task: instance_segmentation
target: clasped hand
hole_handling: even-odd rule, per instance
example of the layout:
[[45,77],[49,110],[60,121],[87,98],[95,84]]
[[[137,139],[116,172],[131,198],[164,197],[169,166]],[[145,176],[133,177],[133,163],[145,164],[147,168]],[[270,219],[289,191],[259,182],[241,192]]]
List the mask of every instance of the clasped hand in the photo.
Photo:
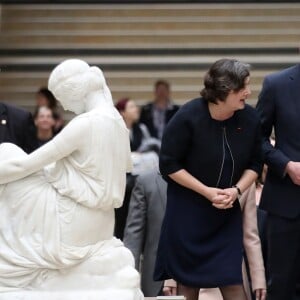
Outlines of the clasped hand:
[[219,209],[227,209],[233,207],[234,201],[236,201],[238,194],[237,189],[235,188],[220,189],[218,188],[209,188],[208,195],[207,193],[207,198],[211,201],[213,206]]

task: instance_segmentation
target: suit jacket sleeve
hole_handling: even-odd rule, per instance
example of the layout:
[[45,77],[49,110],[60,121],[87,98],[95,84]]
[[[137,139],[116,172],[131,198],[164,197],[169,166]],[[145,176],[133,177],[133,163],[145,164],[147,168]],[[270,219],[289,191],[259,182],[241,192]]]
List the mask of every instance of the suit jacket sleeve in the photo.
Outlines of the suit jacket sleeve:
[[291,160],[281,151],[273,147],[270,142],[270,137],[275,120],[276,116],[275,97],[274,89],[273,85],[268,77],[264,81],[262,90],[259,96],[257,106],[257,110],[260,115],[262,124],[263,146],[263,152],[265,157],[265,161],[269,168],[277,174],[278,176],[283,177],[287,163]]
[[135,266],[137,270],[139,270],[140,262],[140,257],[143,252],[143,247],[146,228],[146,222],[147,206],[144,185],[142,181],[141,177],[137,177],[136,183],[132,192],[130,202],[128,215],[124,233],[124,237],[123,241],[125,246],[131,250],[135,260]]
[[248,260],[253,292],[257,289],[265,289],[266,287],[265,272],[262,253],[261,244],[258,232],[257,221],[257,217],[255,197],[255,185],[253,184],[243,195],[240,200],[241,205],[243,212],[243,233],[244,239],[243,241],[246,254]]
[[30,153],[36,149],[38,148],[38,146],[36,136],[36,131],[32,116],[29,112],[24,120],[23,129],[24,127],[24,138],[22,148],[23,148],[25,152]]
[[255,111],[255,115],[257,123],[255,129],[255,141],[254,141],[251,153],[252,154],[248,165],[246,168],[255,171],[259,176],[262,172],[263,164],[263,160],[262,141],[262,133],[261,124],[257,113]]

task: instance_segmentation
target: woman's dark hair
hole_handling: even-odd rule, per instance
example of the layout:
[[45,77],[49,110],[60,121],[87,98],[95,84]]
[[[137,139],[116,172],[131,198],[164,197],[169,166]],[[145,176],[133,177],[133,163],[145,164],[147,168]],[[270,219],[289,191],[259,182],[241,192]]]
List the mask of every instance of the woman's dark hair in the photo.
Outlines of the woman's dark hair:
[[206,74],[204,78],[204,87],[199,94],[207,101],[217,104],[217,100],[224,101],[228,95],[231,90],[237,92],[245,87],[245,80],[250,74],[250,65],[240,62],[234,59],[220,59],[213,64],[210,68]]
[[115,105],[116,109],[120,112],[122,112],[126,110],[126,107],[127,103],[131,100],[128,98],[122,98],[120,99],[119,99]]
[[47,107],[48,106],[51,109],[56,109],[57,107],[57,101],[55,97],[54,96],[51,91],[44,87],[43,87],[38,90],[37,94],[39,94],[43,96],[47,99],[48,103]]

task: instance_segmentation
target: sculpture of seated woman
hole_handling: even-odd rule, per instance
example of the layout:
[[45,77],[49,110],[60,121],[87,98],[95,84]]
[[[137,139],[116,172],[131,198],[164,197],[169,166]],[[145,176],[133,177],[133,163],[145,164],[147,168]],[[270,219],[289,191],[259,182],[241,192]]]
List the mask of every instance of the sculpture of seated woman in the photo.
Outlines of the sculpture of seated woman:
[[46,144],[29,155],[13,144],[5,143],[0,146],[0,299],[41,299],[41,292],[44,299],[108,299],[139,300],[144,298],[139,289],[139,276],[134,267],[134,261],[130,252],[121,241],[113,237],[114,217],[114,209],[122,205],[125,187],[126,173],[131,168],[129,138],[128,131],[122,118],[113,106],[111,95],[101,71],[98,67],[91,67],[83,61],[74,59],[64,61],[54,69],[49,78],[49,88],[65,109],[78,114],[59,134]]

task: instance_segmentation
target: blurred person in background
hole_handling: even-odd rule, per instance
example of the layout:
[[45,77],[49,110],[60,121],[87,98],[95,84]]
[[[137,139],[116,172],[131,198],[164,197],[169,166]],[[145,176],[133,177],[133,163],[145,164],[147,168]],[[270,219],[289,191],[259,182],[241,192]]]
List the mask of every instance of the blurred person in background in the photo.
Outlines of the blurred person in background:
[[161,140],[165,126],[173,116],[178,110],[179,106],[174,104],[171,100],[171,92],[170,83],[165,80],[157,80],[154,86],[154,100],[142,107],[140,121],[146,125],[150,132],[151,136],[152,136]]
[[27,153],[30,153],[38,147],[35,136],[36,136],[35,128],[32,116],[28,111],[22,109],[15,106],[0,102],[0,143],[9,142],[15,144],[21,148]]
[[135,183],[136,176],[144,172],[158,168],[158,154],[160,147],[160,141],[152,137],[151,136],[145,124],[139,123],[140,110],[134,101],[127,98],[123,98],[116,102],[115,106],[123,118],[129,132],[131,151],[131,156],[133,164],[133,169],[131,173],[127,175],[127,182],[123,206],[116,210],[115,236],[123,240],[123,236],[132,189]]
[[145,297],[154,297],[160,294],[162,289],[163,281],[154,281],[153,276],[157,247],[167,199],[167,185],[165,181],[159,173],[158,169],[147,172],[138,176],[131,196],[128,215],[124,235],[124,244],[132,253],[135,259],[135,267],[141,274],[141,288]]
[[63,127],[64,125],[64,121],[62,117],[62,115],[59,111],[57,99],[54,96],[46,87],[42,87],[37,91],[36,96],[36,111],[38,107],[45,106],[51,109],[53,113],[53,117],[55,122],[54,127],[54,132],[55,134],[59,132]]
[[34,121],[36,128],[36,133],[38,145],[39,147],[43,145],[54,137],[54,129],[55,121],[53,117],[53,111],[49,108],[45,106],[42,106],[38,107],[34,117]]

